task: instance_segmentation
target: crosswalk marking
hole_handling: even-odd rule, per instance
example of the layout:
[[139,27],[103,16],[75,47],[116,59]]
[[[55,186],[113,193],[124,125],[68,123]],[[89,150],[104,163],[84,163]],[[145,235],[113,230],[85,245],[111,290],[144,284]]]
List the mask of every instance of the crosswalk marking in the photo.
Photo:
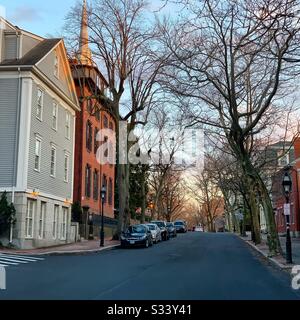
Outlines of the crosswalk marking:
[[9,254],[0,253],[0,259],[2,255],[3,256],[8,256],[16,258],[29,259],[33,259],[34,261],[39,260],[44,260],[44,258],[36,257],[29,256],[25,255]]
[[0,267],[3,267],[16,266],[20,264],[22,265],[26,264],[41,261],[45,259],[31,256],[24,255],[10,254],[0,253]]
[[[33,262],[38,260],[33,258],[18,257],[11,255],[5,255],[5,258],[11,258],[13,259],[18,258],[16,259],[26,261]],[[0,260],[2,256],[1,255],[0,253]],[[40,258],[38,259],[39,260],[40,260]],[[42,260],[43,260],[45,259],[41,259]]]
[[4,257],[6,258],[1,257],[1,259],[0,257],[1,261],[6,262],[6,261],[16,263],[29,263],[29,261],[24,261],[13,259],[8,258]]

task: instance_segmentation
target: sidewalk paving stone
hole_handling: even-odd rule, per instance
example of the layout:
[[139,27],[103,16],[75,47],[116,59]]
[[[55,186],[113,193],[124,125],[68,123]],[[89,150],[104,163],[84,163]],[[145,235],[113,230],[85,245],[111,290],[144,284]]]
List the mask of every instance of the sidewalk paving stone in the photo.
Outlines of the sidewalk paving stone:
[[31,255],[48,255],[71,254],[78,254],[101,251],[113,248],[119,246],[119,241],[111,240],[105,238],[104,247],[99,247],[100,240],[85,240],[78,242],[70,244],[34,249],[14,249],[0,248],[0,253],[5,253]]
[[[251,233],[247,231],[247,236],[245,237],[239,237],[247,243],[252,247],[263,255],[276,265],[282,269],[290,270],[295,265],[300,265],[300,239],[298,238],[292,238],[292,250],[293,264],[288,264],[287,265],[285,257],[281,255],[271,257],[269,256],[269,252],[265,234],[262,235],[262,243],[258,245],[255,245],[251,240]],[[285,255],[286,250],[285,241],[286,243],[286,238],[284,237],[280,237],[280,241],[283,252],[284,255]]]

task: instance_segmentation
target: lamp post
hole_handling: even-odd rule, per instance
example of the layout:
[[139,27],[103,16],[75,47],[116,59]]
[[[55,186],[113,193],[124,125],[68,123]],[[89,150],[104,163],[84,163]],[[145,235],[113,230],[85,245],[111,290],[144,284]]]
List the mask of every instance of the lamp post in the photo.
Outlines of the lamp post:
[[285,172],[283,178],[282,185],[286,200],[286,202],[284,206],[284,213],[286,217],[286,262],[290,264],[292,263],[292,249],[291,245],[290,228],[290,205],[289,201],[290,193],[292,189],[292,181],[291,177],[288,172],[288,168],[285,168]]
[[101,215],[101,224],[100,241],[100,246],[103,247],[104,245],[104,204],[106,193],[106,188],[103,184],[101,191],[101,200],[102,204]]

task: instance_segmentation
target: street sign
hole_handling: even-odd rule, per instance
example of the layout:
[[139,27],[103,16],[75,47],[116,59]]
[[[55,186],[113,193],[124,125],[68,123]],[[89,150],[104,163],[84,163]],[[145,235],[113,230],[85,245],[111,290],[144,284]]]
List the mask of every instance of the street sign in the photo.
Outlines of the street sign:
[[284,206],[284,215],[290,215],[290,204],[289,203],[285,203]]

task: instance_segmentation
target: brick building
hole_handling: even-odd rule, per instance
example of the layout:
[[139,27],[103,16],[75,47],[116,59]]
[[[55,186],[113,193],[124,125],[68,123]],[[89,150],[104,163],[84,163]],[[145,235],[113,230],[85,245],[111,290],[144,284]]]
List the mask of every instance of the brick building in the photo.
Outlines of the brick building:
[[[82,221],[83,227],[80,234],[87,239],[92,232],[94,237],[99,235],[101,204],[100,190],[104,185],[107,191],[104,208],[106,236],[111,236],[116,225],[114,218],[114,198],[115,176],[115,165],[109,163],[101,165],[97,159],[97,153],[99,147],[103,142],[112,141],[114,134],[116,125],[113,116],[102,108],[97,98],[97,92],[104,92],[107,86],[105,81],[98,68],[92,60],[92,56],[88,40],[87,12],[85,0],[83,6],[79,54],[77,58],[70,61],[73,76],[75,83],[77,94],[81,108],[81,112],[77,112],[76,117],[75,151],[74,180],[74,191],[73,195],[74,201],[79,202],[82,207],[84,212]],[[97,138],[99,131],[105,129],[105,132],[101,139]],[[93,229],[87,226],[93,224]],[[109,149],[104,152],[113,152]]]
[[[289,165],[290,167],[289,173],[290,173],[292,180],[292,191],[290,195],[290,205],[291,207],[290,224],[291,235],[295,237],[300,237],[300,198],[299,187],[300,157],[300,138],[297,138],[294,143],[289,152],[284,155],[284,159],[279,159],[279,161],[283,161],[285,165]],[[276,220],[277,228],[279,234],[285,234],[286,230],[286,218],[284,215],[284,211],[283,206],[286,201],[282,188],[282,181],[284,173],[284,169],[282,165],[281,167],[273,177],[272,192],[272,196],[275,216]]]

